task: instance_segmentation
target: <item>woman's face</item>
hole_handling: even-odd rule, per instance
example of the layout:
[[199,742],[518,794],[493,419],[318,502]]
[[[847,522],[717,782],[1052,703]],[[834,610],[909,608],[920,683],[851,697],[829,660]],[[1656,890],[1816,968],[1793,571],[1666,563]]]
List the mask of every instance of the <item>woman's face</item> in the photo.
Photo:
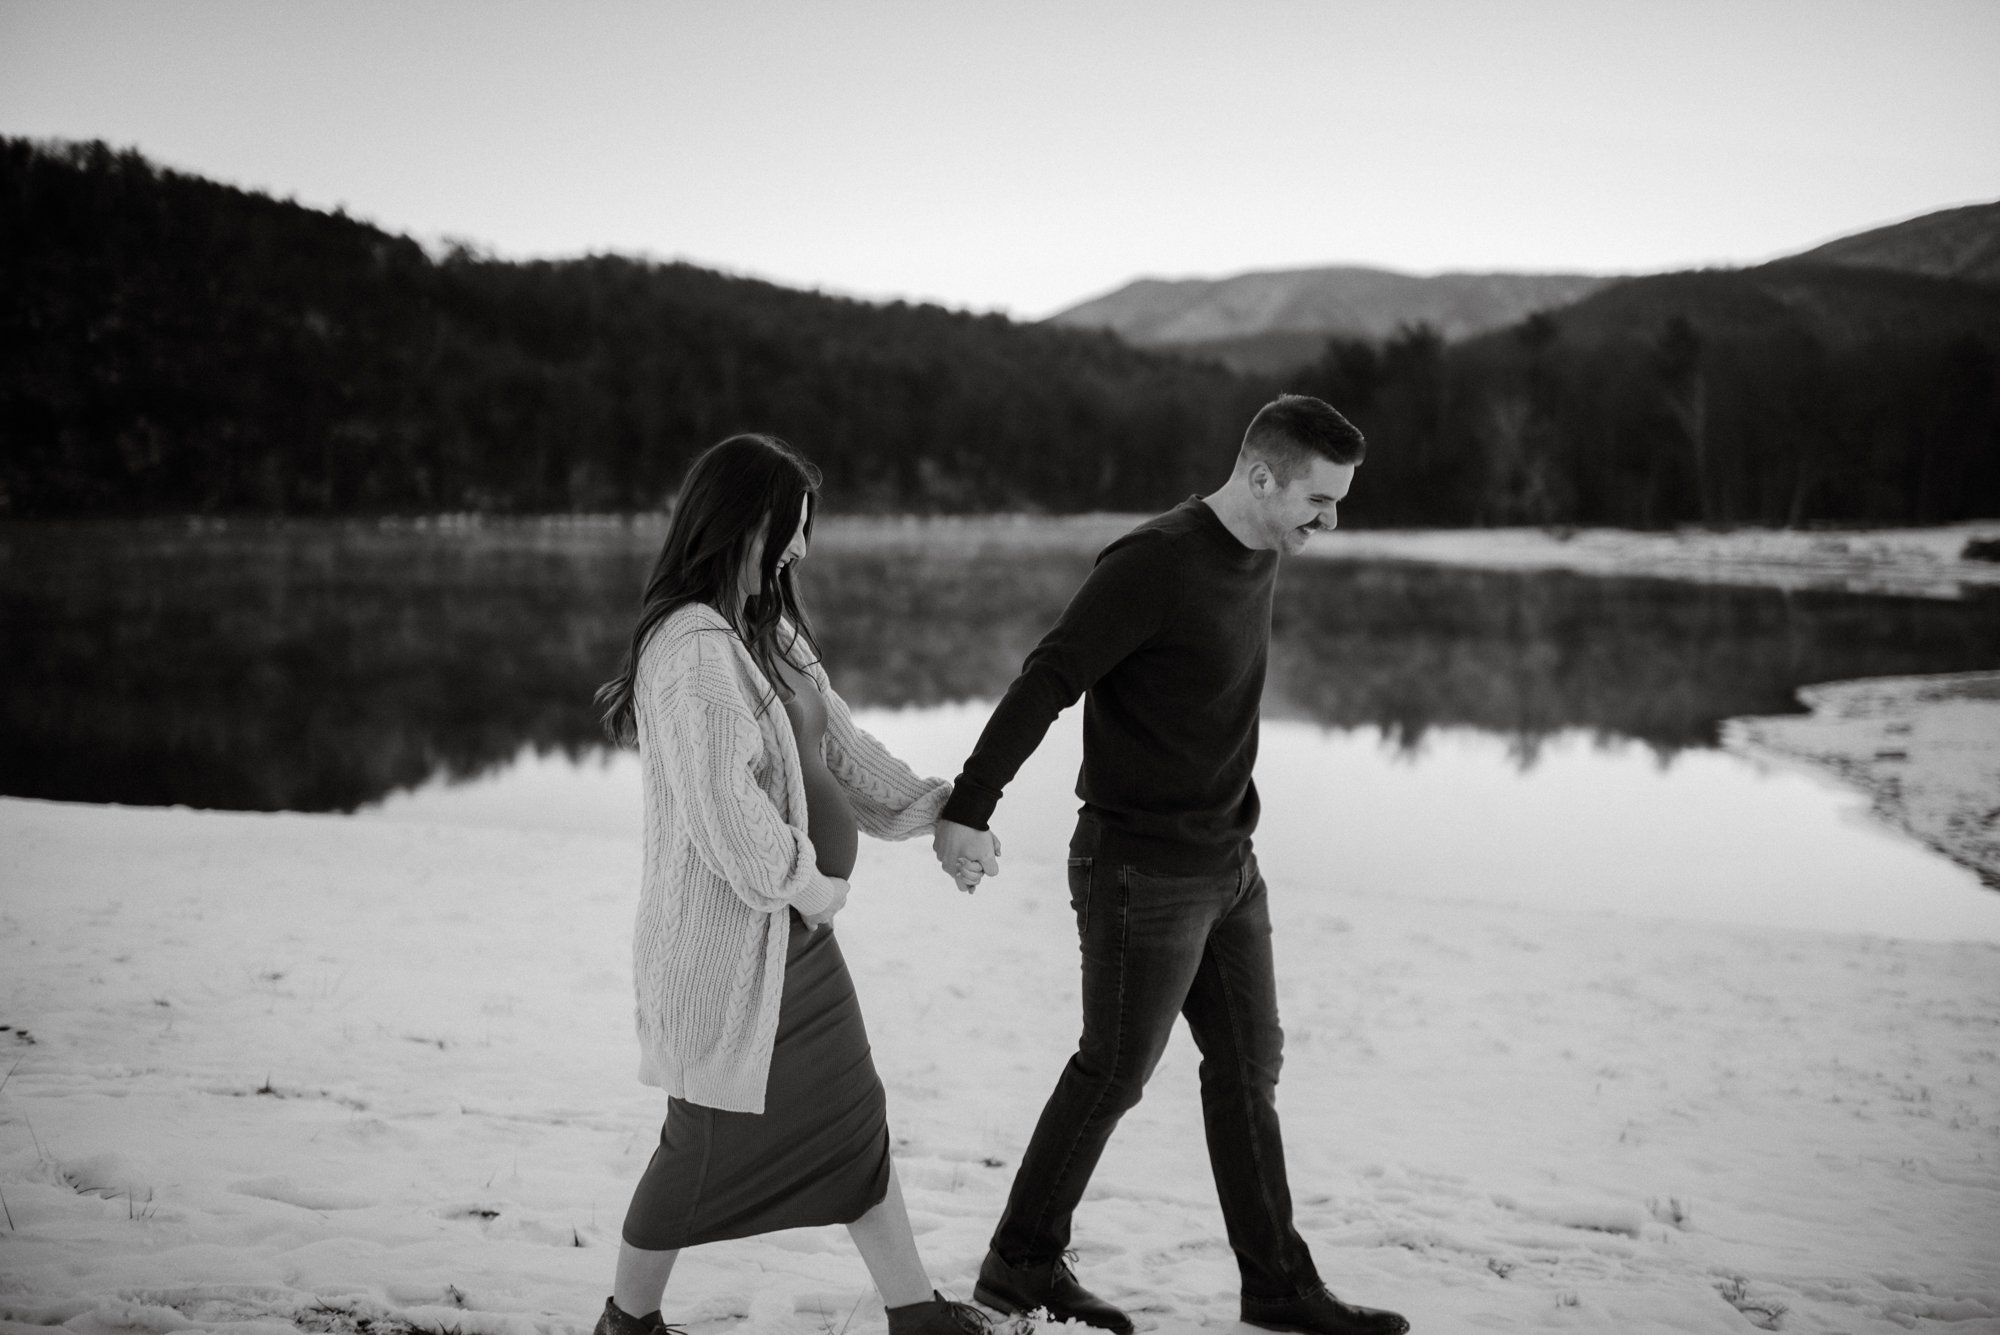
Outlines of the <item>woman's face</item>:
[[[767,539],[771,517],[766,517],[747,537],[743,556],[738,569],[738,602],[745,603],[760,592],[761,558]],[[781,570],[804,557],[807,551],[806,519],[810,511],[810,496],[803,498],[791,537],[779,558],[778,566]]]
[[801,498],[801,505],[792,536],[779,560],[780,569],[787,567],[806,555],[808,543],[806,532],[806,524],[810,511],[810,495]]

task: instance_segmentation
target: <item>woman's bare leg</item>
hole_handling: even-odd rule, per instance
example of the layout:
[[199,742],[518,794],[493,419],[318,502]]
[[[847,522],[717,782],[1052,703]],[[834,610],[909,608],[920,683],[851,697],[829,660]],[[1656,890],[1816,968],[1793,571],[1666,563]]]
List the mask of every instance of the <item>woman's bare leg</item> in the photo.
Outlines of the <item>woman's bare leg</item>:
[[893,1160],[890,1166],[888,1188],[883,1200],[847,1227],[887,1307],[897,1307],[929,1301],[933,1295],[932,1285],[917,1250]]
[[617,1307],[632,1317],[642,1317],[660,1309],[664,1289],[678,1255],[678,1250],[643,1250],[621,1241],[612,1298]]

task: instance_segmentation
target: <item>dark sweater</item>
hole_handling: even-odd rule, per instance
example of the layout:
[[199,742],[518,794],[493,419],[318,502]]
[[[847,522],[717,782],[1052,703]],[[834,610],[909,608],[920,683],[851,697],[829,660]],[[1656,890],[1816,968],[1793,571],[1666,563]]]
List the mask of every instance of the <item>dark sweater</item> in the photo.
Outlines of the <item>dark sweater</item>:
[[1260,810],[1253,778],[1277,556],[1243,546],[1198,496],[1110,543],[1054,627],[1030,654],[986,725],[941,815],[961,824],[984,829],[1006,785],[1042,740],[1055,717],[1086,691],[1083,764],[1076,790],[1084,803],[1072,852],[1167,872],[1219,871],[1240,864]]

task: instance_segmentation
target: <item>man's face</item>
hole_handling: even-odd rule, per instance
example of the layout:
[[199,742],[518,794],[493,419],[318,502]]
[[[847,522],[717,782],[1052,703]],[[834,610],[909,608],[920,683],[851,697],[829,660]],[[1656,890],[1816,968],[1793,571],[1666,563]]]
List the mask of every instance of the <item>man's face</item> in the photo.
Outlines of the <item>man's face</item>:
[[1260,501],[1267,548],[1296,554],[1313,534],[1337,527],[1337,505],[1350,491],[1356,470],[1355,464],[1338,464],[1315,456],[1307,468],[1285,484],[1277,484],[1274,474],[1267,476],[1261,489],[1253,483],[1253,493]]

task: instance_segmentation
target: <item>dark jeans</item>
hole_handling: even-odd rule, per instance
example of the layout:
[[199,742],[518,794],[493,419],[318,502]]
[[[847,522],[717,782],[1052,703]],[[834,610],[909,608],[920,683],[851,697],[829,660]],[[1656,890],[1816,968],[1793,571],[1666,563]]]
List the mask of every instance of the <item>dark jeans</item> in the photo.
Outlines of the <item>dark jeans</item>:
[[1312,1259],[1293,1222],[1275,1095],[1282,1060],[1266,888],[1252,857],[1239,869],[1204,876],[1162,875],[1087,858],[1072,858],[1068,877],[1082,955],[1082,1036],[1036,1126],[991,1245],[1014,1265],[1053,1259],[1069,1246],[1072,1215],[1118,1120],[1139,1101],[1179,1015],[1185,1016],[1201,1054],[1200,1084],[1209,1157],[1231,1246],[1236,1253],[1246,1297],[1286,1297],[1306,1291],[1318,1282]]

